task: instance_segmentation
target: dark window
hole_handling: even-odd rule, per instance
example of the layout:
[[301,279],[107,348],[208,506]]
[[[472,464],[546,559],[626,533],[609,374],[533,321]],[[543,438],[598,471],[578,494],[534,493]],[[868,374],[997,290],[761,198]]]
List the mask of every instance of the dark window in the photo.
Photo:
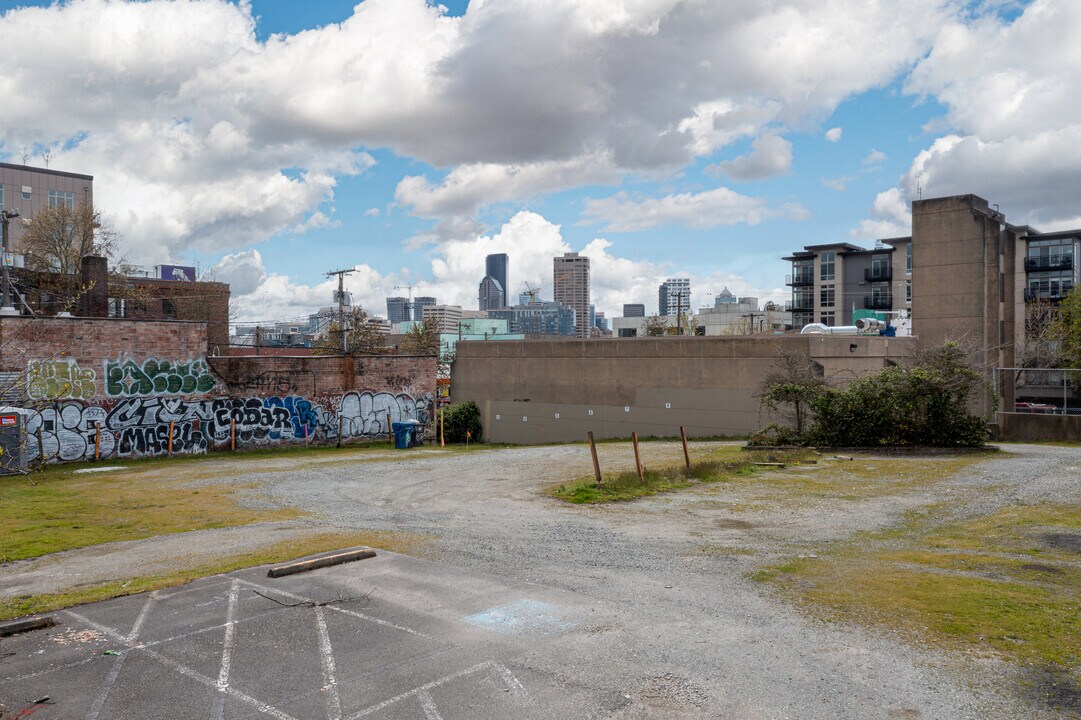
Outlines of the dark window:
[[166,318],[176,318],[176,310],[173,301],[169,299],[162,299],[162,315]]

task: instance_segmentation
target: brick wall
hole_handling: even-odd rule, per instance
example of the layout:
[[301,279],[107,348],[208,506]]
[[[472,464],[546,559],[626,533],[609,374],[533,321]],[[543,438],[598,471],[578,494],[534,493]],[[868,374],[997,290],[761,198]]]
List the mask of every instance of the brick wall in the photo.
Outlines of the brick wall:
[[204,354],[211,354],[216,347],[223,351],[229,346],[229,311],[230,289],[229,284],[218,282],[181,282],[144,278],[127,278],[126,282],[134,287],[139,302],[127,302],[127,317],[133,319],[171,319],[207,322],[207,340]]
[[351,369],[344,361],[350,359],[333,356],[286,357],[268,356],[223,356],[208,358],[208,362],[220,380],[222,389],[230,395],[263,397],[293,395],[315,396],[340,394],[351,388]]
[[[15,402],[20,398],[36,401],[48,401],[72,399],[88,401],[125,396],[129,388],[116,388],[110,393],[108,378],[111,367],[117,382],[136,374],[145,384],[160,376],[167,389],[178,382],[181,391],[192,385],[181,377],[186,373],[204,377],[198,388],[206,388],[209,382],[205,366],[206,324],[193,322],[133,321],[120,319],[44,317],[13,317],[0,319],[0,372],[4,373],[0,388],[7,401]],[[190,366],[191,361],[204,364]],[[122,380],[130,386],[130,379]]]
[[403,392],[415,397],[435,394],[438,359],[433,356],[386,355],[382,356],[358,356],[350,359],[354,362],[352,389],[393,388],[395,392]]
[[417,398],[435,394],[436,358],[428,356],[388,356],[319,356],[297,357],[265,356],[232,356],[208,358],[209,364],[221,382],[221,390],[229,395],[266,397],[290,394],[311,396],[338,395],[350,390],[374,390],[407,394]]

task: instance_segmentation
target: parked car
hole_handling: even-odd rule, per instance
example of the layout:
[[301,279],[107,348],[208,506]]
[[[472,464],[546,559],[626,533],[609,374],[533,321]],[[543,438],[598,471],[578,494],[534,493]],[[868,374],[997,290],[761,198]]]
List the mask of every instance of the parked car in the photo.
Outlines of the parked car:
[[1053,405],[1041,403],[1025,402],[1015,402],[1015,412],[1020,413],[1049,414],[1055,414],[1059,412],[1059,408]]

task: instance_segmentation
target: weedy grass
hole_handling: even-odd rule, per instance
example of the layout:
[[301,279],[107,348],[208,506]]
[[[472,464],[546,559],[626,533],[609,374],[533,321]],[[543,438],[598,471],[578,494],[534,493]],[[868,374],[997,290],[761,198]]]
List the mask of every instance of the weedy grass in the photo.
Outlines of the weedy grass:
[[1024,665],[1062,670],[1076,667],[1081,659],[1081,507],[1048,504],[1009,508],[981,517],[943,520],[940,513],[909,514],[899,526],[883,531],[858,534],[849,541],[814,558],[790,559],[755,573],[755,579],[776,584],[808,612],[834,619],[887,627],[917,641],[949,649],[996,655]]
[[[975,464],[987,462],[990,458],[987,454],[968,453],[955,456],[885,458],[860,454],[843,456],[853,459],[841,461],[826,453],[819,458],[820,470],[816,472],[786,472],[771,474],[768,485],[755,488],[757,492],[756,499],[759,503],[767,503],[764,507],[795,504],[805,501],[856,501],[885,496],[903,494],[936,484]],[[747,484],[753,481],[743,480]]]
[[278,542],[247,553],[232,555],[207,563],[195,565],[168,573],[78,587],[63,593],[13,597],[6,599],[0,606],[0,621],[123,596],[177,586],[200,578],[266,564],[276,563],[343,548],[365,546],[408,554],[416,552],[432,540],[428,536],[390,531],[361,531],[309,534]]
[[714,483],[752,475],[757,471],[773,469],[774,465],[765,465],[761,463],[775,463],[779,466],[794,464],[805,461],[813,455],[810,451],[759,452],[746,452],[737,447],[722,447],[709,452],[705,458],[692,463],[690,467],[679,465],[645,469],[640,479],[636,471],[626,471],[602,475],[603,482],[597,483],[593,477],[582,478],[570,484],[555,485],[548,488],[548,493],[554,497],[575,504],[591,504],[627,501],[664,492],[669,492],[704,483]]
[[236,501],[254,485],[192,485],[186,480],[169,479],[128,472],[81,474],[55,469],[35,476],[35,485],[20,475],[0,477],[0,562],[9,562],[92,545],[196,530],[244,525],[258,522],[294,519],[304,514],[291,508],[255,509],[241,507]]

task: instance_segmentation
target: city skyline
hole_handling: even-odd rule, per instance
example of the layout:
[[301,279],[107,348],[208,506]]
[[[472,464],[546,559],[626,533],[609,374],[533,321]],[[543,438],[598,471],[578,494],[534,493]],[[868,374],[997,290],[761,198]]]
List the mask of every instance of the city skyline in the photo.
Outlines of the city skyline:
[[799,246],[845,241],[871,248],[874,239],[907,234],[911,200],[967,192],[995,198],[1002,211],[1047,231],[1080,225],[1070,189],[1081,184],[1081,145],[1069,92],[1081,71],[1081,60],[1067,53],[1051,65],[1043,48],[1064,45],[1081,25],[1081,8],[1065,0],[1012,3],[923,0],[901,7],[847,0],[825,6],[796,0],[768,6],[686,2],[451,0],[436,8],[419,0],[330,0],[316,4],[75,0],[54,5],[44,1],[0,2],[0,40],[18,60],[0,114],[0,161],[94,175],[94,203],[122,235],[125,255],[146,267],[170,263],[196,266],[233,286],[238,322],[302,318],[332,301],[331,270],[355,266],[346,283],[357,304],[376,315],[400,285],[464,308],[475,304],[485,256],[504,252],[514,258],[513,282],[503,289],[508,302],[530,285],[545,285],[550,258],[574,251],[591,258],[592,301],[611,318],[627,303],[648,303],[666,277],[690,277],[692,309],[711,305],[718,289],[779,302],[786,299],[784,254]]

